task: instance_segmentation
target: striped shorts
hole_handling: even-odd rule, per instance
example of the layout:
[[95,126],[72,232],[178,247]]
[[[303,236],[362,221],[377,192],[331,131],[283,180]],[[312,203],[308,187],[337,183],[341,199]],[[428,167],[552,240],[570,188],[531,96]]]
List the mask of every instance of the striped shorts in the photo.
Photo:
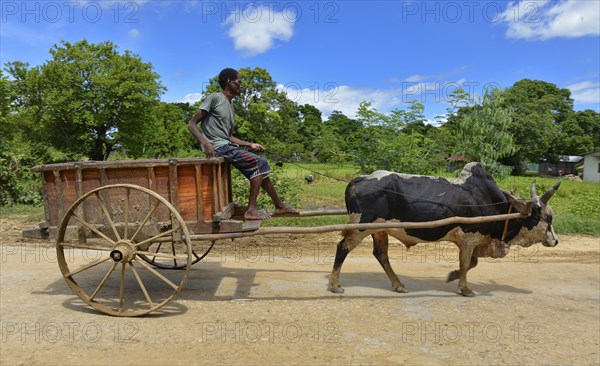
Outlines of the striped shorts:
[[218,148],[215,150],[217,155],[222,157],[241,172],[247,179],[252,179],[260,175],[268,178],[271,169],[267,161],[262,157],[242,149],[237,144],[229,144]]

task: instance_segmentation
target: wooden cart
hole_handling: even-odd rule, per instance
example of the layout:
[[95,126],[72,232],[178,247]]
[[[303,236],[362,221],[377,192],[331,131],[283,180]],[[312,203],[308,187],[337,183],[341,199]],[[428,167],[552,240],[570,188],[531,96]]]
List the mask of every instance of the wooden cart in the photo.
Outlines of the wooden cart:
[[[244,212],[233,205],[230,166],[221,158],[189,158],[178,159],[61,163],[33,167],[32,171],[41,173],[45,215],[45,220],[39,228],[23,230],[24,237],[55,239],[59,267],[67,284],[84,302],[103,313],[115,316],[140,316],[154,311],[169,303],[184,285],[192,265],[206,256],[217,240],[278,233],[319,233],[351,229],[421,228],[447,225],[451,223],[493,221],[520,217],[516,214],[472,218],[455,217],[434,222],[354,224],[313,227],[260,227],[260,221],[247,221],[235,220]],[[344,209],[304,211],[293,216],[339,215],[347,213]]]

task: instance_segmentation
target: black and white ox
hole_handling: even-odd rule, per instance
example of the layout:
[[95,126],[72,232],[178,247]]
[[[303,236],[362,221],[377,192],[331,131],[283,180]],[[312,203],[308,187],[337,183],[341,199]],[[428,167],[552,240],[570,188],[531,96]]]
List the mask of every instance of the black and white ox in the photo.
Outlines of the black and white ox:
[[512,213],[519,212],[527,216],[512,220],[470,224],[453,224],[439,227],[422,229],[347,230],[342,232],[343,238],[338,244],[329,287],[332,292],[340,293],[344,291],[339,282],[340,270],[347,255],[367,236],[373,235],[373,253],[387,274],[396,292],[408,292],[391,267],[388,258],[388,234],[401,241],[407,248],[422,242],[451,241],[459,247],[459,269],[449,273],[447,282],[459,279],[458,289],[463,296],[475,296],[467,284],[467,272],[477,265],[478,257],[505,257],[509,245],[529,246],[541,242],[544,246],[553,247],[559,243],[552,227],[552,209],[547,203],[559,186],[560,182],[538,198],[534,182],[531,188],[531,200],[522,200],[508,192],[498,188],[494,180],[479,163],[468,163],[457,178],[451,179],[377,171],[369,175],[353,179],[346,188],[345,199],[351,223],[373,223],[390,221],[407,222],[418,222],[433,221],[457,216],[470,217],[507,214],[512,204]]

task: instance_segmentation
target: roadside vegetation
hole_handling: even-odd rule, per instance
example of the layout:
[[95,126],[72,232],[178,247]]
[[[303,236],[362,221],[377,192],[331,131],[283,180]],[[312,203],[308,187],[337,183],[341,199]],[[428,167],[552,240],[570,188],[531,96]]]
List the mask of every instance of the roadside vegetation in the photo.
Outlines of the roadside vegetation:
[[[527,163],[556,162],[562,157],[600,150],[600,113],[593,110],[575,111],[570,90],[541,80],[522,79],[508,88],[487,90],[479,98],[458,87],[446,96],[447,112],[431,121],[425,117],[425,106],[418,100],[411,100],[386,113],[377,110],[370,101],[362,101],[352,118],[337,110],[325,117],[314,105],[297,103],[265,69],[257,67],[239,69],[243,92],[234,102],[236,113],[236,136],[247,141],[259,142],[268,148],[268,158],[275,169],[272,178],[287,202],[303,208],[343,207],[345,182],[355,176],[379,169],[416,174],[450,176],[466,162],[478,161],[497,178],[501,187],[516,190],[521,197],[527,197],[533,178],[521,176],[527,172]],[[201,103],[169,103],[159,100],[165,88],[151,63],[109,41],[96,44],[83,40],[73,43],[63,41],[49,49],[50,57],[41,65],[31,65],[25,60],[11,60],[0,68],[0,211],[2,217],[19,214],[41,216],[40,177],[30,171],[31,166],[69,161],[92,160],[147,159],[201,156],[198,144],[187,131],[187,123]],[[551,202],[556,212],[556,227],[559,232],[600,235],[598,227],[600,205],[598,184],[566,181]],[[244,204],[248,183],[236,172],[233,177],[235,200]],[[346,220],[339,217],[303,218],[303,225],[315,225]],[[208,81],[205,93],[220,92],[216,76]],[[538,192],[549,188],[556,179],[538,178]],[[271,220],[268,225],[288,224],[286,219]],[[304,183],[306,175],[314,175],[314,184]],[[268,198],[262,195],[260,204],[268,208]],[[323,95],[333,96],[337,91],[335,87]],[[451,169],[449,160],[458,162]]]

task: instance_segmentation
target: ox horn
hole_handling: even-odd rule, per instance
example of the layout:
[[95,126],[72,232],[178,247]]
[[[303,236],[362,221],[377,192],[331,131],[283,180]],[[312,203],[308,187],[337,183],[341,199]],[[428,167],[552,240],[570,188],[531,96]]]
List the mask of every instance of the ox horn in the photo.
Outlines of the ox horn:
[[536,180],[534,180],[530,189],[531,199],[532,197],[532,199],[537,197],[536,184]]
[[540,202],[544,204],[548,204],[547,203],[557,190],[559,187],[561,183],[560,180],[559,182],[555,184],[552,188],[545,192],[540,198]]

